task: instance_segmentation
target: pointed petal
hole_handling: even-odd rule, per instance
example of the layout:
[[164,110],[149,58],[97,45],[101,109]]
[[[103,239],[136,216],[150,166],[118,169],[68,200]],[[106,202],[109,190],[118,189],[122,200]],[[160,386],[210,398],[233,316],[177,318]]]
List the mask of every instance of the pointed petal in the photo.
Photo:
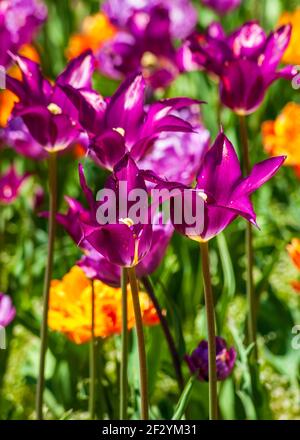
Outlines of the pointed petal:
[[87,88],[92,88],[91,78],[95,68],[95,59],[90,49],[83,53],[77,57],[70,61],[66,68],[58,77],[56,81],[57,84],[62,86],[65,85],[70,85],[76,89]]

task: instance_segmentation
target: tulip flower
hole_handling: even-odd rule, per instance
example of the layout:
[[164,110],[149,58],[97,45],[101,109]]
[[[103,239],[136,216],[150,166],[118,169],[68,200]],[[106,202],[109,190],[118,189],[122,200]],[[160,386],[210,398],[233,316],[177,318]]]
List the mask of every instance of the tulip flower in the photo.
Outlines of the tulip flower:
[[106,2],[103,8],[114,24],[121,26],[119,31],[114,38],[103,45],[97,56],[101,71],[108,76],[118,79],[138,71],[142,70],[150,85],[154,89],[166,87],[179,73],[177,58],[178,51],[176,47],[174,39],[187,37],[196,24],[197,14],[191,3],[185,0],[179,0],[171,2],[163,1],[152,1],[140,6],[131,4],[127,2],[113,0]]
[[[174,227],[181,233],[196,241],[200,242],[201,248],[207,323],[209,355],[210,418],[215,420],[218,416],[217,405],[217,390],[216,386],[217,374],[215,359],[216,358],[214,311],[213,295],[210,278],[209,255],[207,242],[226,228],[237,216],[242,216],[256,226],[256,216],[251,202],[250,195],[274,175],[285,160],[284,156],[275,157],[261,162],[254,166],[249,176],[243,178],[237,155],[233,146],[223,133],[220,133],[214,144],[205,155],[198,174],[196,185],[193,189],[192,207],[199,199],[204,209],[199,212],[203,218],[195,220],[194,224],[187,224],[184,216],[180,223],[176,220],[175,199],[181,196],[184,202],[186,186],[178,183],[164,181],[159,179],[150,172],[144,174],[144,177],[156,181],[159,188],[178,189],[176,196],[171,196],[174,202],[171,217]],[[203,228],[198,228],[202,221]]]
[[299,46],[300,40],[300,9],[299,7],[292,11],[284,11],[279,19],[279,25],[292,24],[292,33],[290,42],[283,56],[283,62],[289,64],[300,65],[300,44]]
[[[228,349],[226,342],[223,338],[216,336],[216,356],[217,376],[217,380],[221,381],[226,379],[231,373],[234,367],[236,359],[236,350],[232,347]],[[208,343],[206,340],[202,340],[197,347],[192,353],[191,355],[186,355],[185,358],[186,361],[190,370],[191,374],[197,374],[197,378],[201,381],[209,381],[208,360]]]
[[144,101],[146,83],[142,75],[138,74],[129,77],[109,100],[103,98],[95,92],[74,89],[68,85],[62,88],[78,109],[78,119],[82,127],[89,135],[91,141],[90,150],[91,155],[97,164],[110,170],[119,162],[126,152],[130,152],[131,157],[137,162],[144,157],[149,149],[162,133],[189,133],[196,131],[189,122],[175,113],[199,102],[188,98],[181,98],[167,99],[153,103],[145,108]]
[[91,78],[94,67],[94,59],[90,51],[84,53],[69,63],[67,67],[57,78],[54,85],[42,76],[39,65],[25,57],[14,55],[13,58],[19,67],[22,73],[22,81],[11,77],[7,75],[7,88],[19,97],[19,101],[14,108],[13,115],[21,117],[33,138],[48,152],[55,152],[66,149],[73,142],[77,139],[81,131],[77,119],[78,112],[75,107],[62,90],[63,86],[69,85],[75,88],[91,89]]
[[[21,46],[31,41],[38,28],[45,20],[47,16],[47,9],[43,2],[39,0],[6,0],[0,2],[0,37],[1,41],[0,64],[5,67],[11,62],[8,54],[8,50],[14,53],[18,51]],[[16,19],[17,16],[20,19]]]
[[202,0],[203,5],[213,10],[220,15],[222,15],[234,10],[235,9],[239,7],[241,3],[241,0]]
[[278,70],[278,66],[289,43],[291,36],[291,25],[284,25],[267,35],[257,22],[248,22],[227,36],[219,23],[213,23],[208,28],[206,34],[192,36],[182,51],[183,66],[188,70],[193,70],[198,66],[218,77],[220,84],[220,95],[222,103],[238,114],[243,115],[249,114],[255,111],[263,101],[266,92],[271,84],[279,78],[290,80],[298,73],[293,66],[287,66]]
[[49,183],[49,228],[47,262],[45,274],[43,301],[43,315],[41,329],[41,347],[39,373],[37,387],[36,410],[37,418],[42,419],[43,415],[42,411],[47,334],[48,330],[47,326],[50,284],[52,275],[57,202],[57,167],[56,158],[58,152],[66,149],[83,133],[78,121],[78,111],[61,88],[67,85],[80,89],[91,90],[91,79],[94,68],[94,58],[91,52],[87,51],[70,62],[66,68],[57,78],[54,84],[44,78],[37,63],[23,56],[11,55],[22,73],[22,81],[7,75],[7,86],[19,99],[14,108],[13,117],[21,117],[30,134],[44,149],[48,153],[49,169],[48,177]]
[[29,173],[25,173],[23,176],[17,174],[16,170],[13,164],[4,175],[0,175],[0,204],[9,204],[15,201],[18,196],[23,185],[29,176]]
[[9,325],[13,320],[14,319],[16,314],[16,310],[14,306],[13,305],[11,298],[7,295],[1,292],[0,293],[0,327],[5,327]]

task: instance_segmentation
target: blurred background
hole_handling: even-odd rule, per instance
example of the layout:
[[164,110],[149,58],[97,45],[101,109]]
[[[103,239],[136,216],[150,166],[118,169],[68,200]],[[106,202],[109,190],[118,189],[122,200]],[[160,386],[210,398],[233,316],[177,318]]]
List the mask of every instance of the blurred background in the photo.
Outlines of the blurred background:
[[[293,167],[285,166],[276,176],[255,194],[253,199],[260,229],[254,231],[256,293],[259,297],[258,323],[261,383],[252,384],[250,380],[244,339],[246,310],[244,236],[245,221],[239,218],[223,233],[211,242],[212,277],[217,311],[218,333],[237,349],[238,357],[234,372],[226,381],[219,383],[221,413],[223,418],[300,419],[300,348],[293,348],[292,341],[296,334],[291,331],[300,321],[300,296],[293,286],[300,278],[299,271],[289,256],[287,246],[293,238],[300,238],[300,203],[299,176]],[[6,328],[7,348],[0,351],[0,419],[34,419],[35,386],[37,379],[39,348],[39,333],[42,305],[41,299],[47,244],[47,220],[38,216],[38,211],[47,210],[46,161],[34,161],[18,154],[3,141],[0,150],[0,174],[4,172],[13,161],[19,173],[28,172],[32,173],[13,204],[0,204],[0,290],[12,298],[16,311],[15,319]],[[152,276],[158,298],[163,307],[181,357],[193,350],[202,338],[206,337],[199,249],[196,243],[175,234],[160,267]],[[88,384],[89,368],[88,344],[76,344],[58,332],[50,331],[47,358],[45,402],[46,418],[57,419],[87,419]],[[45,0],[49,16],[37,33],[32,44],[38,54],[43,71],[52,80],[65,66],[71,49],[72,37],[82,31],[83,19],[99,12],[100,6],[98,0]],[[160,326],[145,327],[149,368],[149,382],[152,417],[167,419],[172,416],[179,394],[172,364]],[[218,91],[216,83],[202,71],[180,74],[165,91],[167,97],[186,96],[206,101],[202,108],[203,121],[213,141],[218,131]],[[259,110],[248,118],[252,164],[268,157],[263,145],[262,122],[275,119],[289,102],[300,103],[300,94],[290,83],[280,80],[273,85]],[[257,19],[268,32],[277,26],[283,12],[295,10],[300,5],[298,0],[244,0],[239,8],[220,18],[228,33],[249,19]],[[120,335],[101,340],[101,383],[102,391],[98,411],[107,418],[118,418],[118,390]],[[96,166],[88,157],[80,157],[75,147],[59,159],[59,211],[66,211],[66,205],[63,198],[65,194],[83,201],[78,181],[77,162],[83,160],[90,179],[100,189],[108,174]],[[58,226],[55,246],[54,279],[61,279],[82,255],[62,228]],[[205,419],[208,413],[208,388],[206,383],[198,382],[188,409],[188,418]],[[137,354],[135,337],[132,333],[129,368],[130,386],[130,417],[135,418],[137,413],[138,379],[136,370]],[[239,153],[240,142],[237,117],[224,107],[221,112],[222,126]],[[97,72],[94,76],[94,87],[104,96],[112,95],[119,83]],[[219,16],[198,1],[193,1],[198,14],[198,29],[203,29]],[[287,147],[300,151],[300,136],[297,143]],[[186,380],[190,373],[183,361],[183,370]],[[257,407],[251,401],[254,394],[260,403]],[[299,127],[299,119],[293,122]]]

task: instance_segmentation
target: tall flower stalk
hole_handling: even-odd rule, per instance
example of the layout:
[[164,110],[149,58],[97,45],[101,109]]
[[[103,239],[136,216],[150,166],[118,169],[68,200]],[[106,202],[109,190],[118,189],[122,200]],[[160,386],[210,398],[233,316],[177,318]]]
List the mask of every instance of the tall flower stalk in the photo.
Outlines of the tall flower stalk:
[[145,276],[142,279],[143,284],[155,308],[160,321],[161,326],[165,336],[169,349],[171,355],[178,384],[179,390],[182,391],[184,386],[183,378],[180,359],[174,340],[169,328],[168,323],[161,309],[160,305],[156,296],[154,292],[154,289],[149,277]]
[[52,275],[55,236],[57,203],[57,153],[53,151],[49,153],[49,157],[48,161],[49,165],[49,171],[48,175],[49,183],[49,221],[48,244],[48,249],[47,260],[44,283],[43,300],[43,313],[40,337],[41,341],[40,356],[39,371],[36,395],[36,416],[38,420],[43,420],[43,397],[45,378],[45,365],[47,345],[48,335],[48,309],[50,286]]
[[[252,227],[251,223],[247,222],[246,227],[246,260],[247,268],[246,266],[247,276],[246,280],[247,288],[248,318],[248,339],[250,344],[254,344],[254,349],[253,351],[255,359],[257,359],[256,334],[256,316],[255,294],[253,278],[253,234]],[[244,114],[239,116],[241,139],[242,149],[243,153],[244,171],[244,175],[249,175],[251,171],[251,167],[249,153],[249,147],[246,116],[245,118]]]
[[95,419],[96,407],[96,388],[97,366],[96,360],[97,352],[97,341],[95,335],[95,298],[94,280],[91,281],[91,330],[90,353],[90,379],[89,402],[89,409],[91,421]]
[[122,334],[121,338],[122,342],[121,355],[120,383],[120,420],[127,420],[127,406],[128,384],[128,373],[127,375],[128,367],[128,340],[127,311],[127,276],[126,269],[122,267],[121,274],[122,303]]
[[134,266],[127,269],[129,281],[130,282],[134,312],[136,324],[136,328],[138,344],[140,379],[141,405],[141,419],[146,420],[148,419],[148,394],[147,375],[146,354],[145,349],[145,345],[141,312],[139,298],[139,293],[137,280]]
[[218,418],[217,386],[217,378],[216,355],[215,323],[214,304],[210,273],[209,252],[208,243],[203,241],[200,245],[202,261],[202,267],[204,286],[205,303],[207,327],[208,345],[209,385],[209,420],[217,420]]

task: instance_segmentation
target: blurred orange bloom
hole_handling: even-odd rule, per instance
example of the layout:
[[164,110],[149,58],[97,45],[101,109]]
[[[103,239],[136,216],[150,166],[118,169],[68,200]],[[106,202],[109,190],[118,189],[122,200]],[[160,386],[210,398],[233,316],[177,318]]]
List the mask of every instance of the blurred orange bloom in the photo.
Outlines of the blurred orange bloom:
[[[51,284],[49,306],[48,324],[51,329],[65,334],[69,339],[78,344],[86,342],[91,339],[91,295],[92,291],[91,282],[85,275],[81,268],[75,266],[60,280],[53,280]],[[95,297],[95,335],[102,338],[121,333],[121,321],[122,317],[121,302],[121,289],[110,287],[99,281],[94,281]],[[139,296],[143,321],[145,325],[155,325],[159,323],[159,319],[152,303],[146,293],[140,292]],[[135,323],[132,300],[129,287],[128,290],[128,329],[132,329]]]
[[116,33],[116,29],[109,20],[107,16],[100,12],[99,13],[86,17],[83,22],[81,32],[77,34],[72,35],[69,41],[68,46],[66,50],[66,55],[69,60],[79,55],[86,50],[90,49],[95,52],[107,41],[113,37]]
[[263,144],[266,152],[273,156],[274,155],[287,155],[287,160],[285,161],[285,165],[294,166],[298,172],[300,168],[300,105],[290,101],[283,109],[275,121],[265,121],[262,125],[262,130]]
[[282,61],[288,64],[300,64],[300,8],[298,8],[293,12],[284,12],[281,16],[279,20],[279,25],[288,24],[289,22],[292,26],[292,34],[290,42],[288,47],[283,56]]
[[[17,96],[10,91],[6,89],[0,93],[0,127],[4,128],[7,124],[9,118],[15,104],[18,100]],[[18,53],[34,61],[39,62],[39,56],[35,48],[31,45],[23,45],[20,49]],[[15,65],[8,70],[8,74],[13,77],[17,79],[21,79],[22,75],[20,69]]]
[[293,262],[299,271],[300,269],[300,239],[297,238],[293,238],[290,244],[287,245],[287,250]]
[[[293,238],[290,244],[287,245],[287,250],[291,259],[299,271],[300,271],[300,239],[296,238]],[[291,283],[292,287],[294,288],[296,292],[300,293],[300,281],[294,279]]]

